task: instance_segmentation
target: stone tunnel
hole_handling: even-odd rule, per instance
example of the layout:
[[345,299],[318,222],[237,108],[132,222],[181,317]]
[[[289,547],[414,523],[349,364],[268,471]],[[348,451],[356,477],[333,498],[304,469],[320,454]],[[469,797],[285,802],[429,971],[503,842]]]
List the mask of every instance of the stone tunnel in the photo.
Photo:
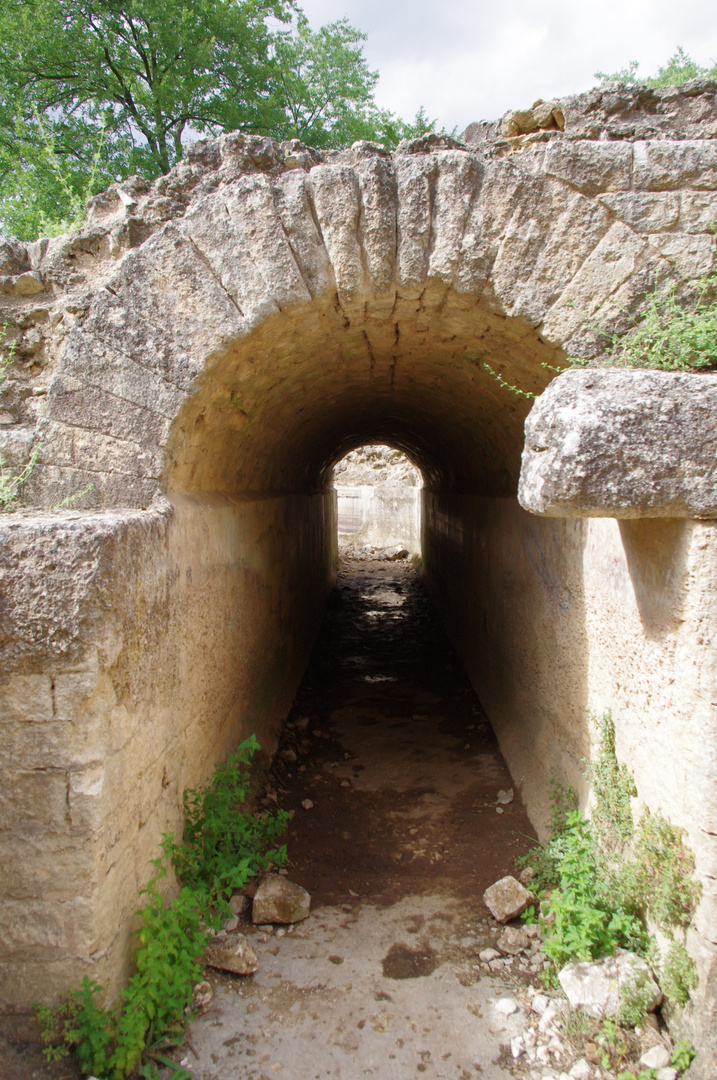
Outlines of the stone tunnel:
[[[605,365],[605,340],[626,330],[654,287],[688,289],[713,269],[717,207],[717,116],[714,85],[691,84],[678,91],[608,89],[559,102],[560,124],[472,125],[462,143],[437,135],[401,145],[394,156],[369,143],[332,153],[235,134],[196,144],[174,171],[151,184],[134,178],[95,197],[80,231],[33,245],[3,244],[0,307],[16,352],[7,382],[0,447],[10,465],[36,462],[15,511],[0,520],[2,692],[2,942],[0,996],[7,1011],[50,997],[89,973],[112,990],[127,976],[133,913],[164,830],[181,831],[182,796],[252,731],[270,751],[302,674],[335,576],[334,463],[351,448],[378,441],[405,451],[423,472],[423,572],[426,585],[489,716],[534,826],[545,835],[551,780],[573,783],[584,801],[583,759],[592,753],[589,714],[613,710],[619,755],[634,775],[641,801],[688,831],[704,895],[687,941],[701,978],[690,1023],[703,1045],[717,1025],[716,761],[717,508],[714,452],[715,376],[614,370]],[[598,365],[555,376],[570,355]]]

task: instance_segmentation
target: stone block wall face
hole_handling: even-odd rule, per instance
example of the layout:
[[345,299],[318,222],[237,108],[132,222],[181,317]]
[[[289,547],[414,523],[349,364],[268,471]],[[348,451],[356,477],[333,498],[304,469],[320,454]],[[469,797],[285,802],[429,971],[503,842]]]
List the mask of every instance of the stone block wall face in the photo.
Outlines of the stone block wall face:
[[[127,976],[133,918],[164,831],[181,832],[183,790],[203,783],[213,767],[254,731],[269,754],[303,671],[331,581],[333,500],[329,494],[246,501],[180,499],[158,511],[26,520],[4,526],[4,582],[20,611],[27,596],[36,598],[33,634],[5,657],[0,698],[2,817],[0,859],[3,868],[0,903],[0,1009],[27,1010],[35,999],[49,1000],[88,973],[115,994]],[[11,637],[15,612],[6,609],[2,619],[2,641]],[[72,551],[71,565],[62,565],[62,551]],[[49,551],[58,561],[53,580]]]
[[693,1014],[685,1020],[700,1045],[707,1045],[717,1027],[717,873],[717,840],[714,827],[717,811],[717,667],[713,645],[717,632],[717,525],[683,520],[546,519],[529,515],[513,501],[427,493],[424,497],[423,563],[426,583],[494,726],[514,780],[542,837],[548,835],[550,780],[573,783],[584,807],[588,797],[582,771],[595,743],[596,732],[586,710],[598,716],[610,708],[615,722],[617,754],[634,775],[640,803],[664,814],[675,825],[686,830],[704,893],[688,942],[702,981]]
[[340,543],[357,549],[365,544],[380,548],[402,545],[412,554],[420,554],[420,522],[421,488],[411,486],[391,487],[387,485],[371,486],[337,487],[338,530]]

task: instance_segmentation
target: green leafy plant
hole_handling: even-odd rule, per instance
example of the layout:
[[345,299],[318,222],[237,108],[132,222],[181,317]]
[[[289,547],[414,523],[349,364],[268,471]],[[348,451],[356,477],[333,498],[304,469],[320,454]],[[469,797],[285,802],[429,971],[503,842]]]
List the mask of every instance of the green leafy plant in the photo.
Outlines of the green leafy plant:
[[653,1001],[654,990],[651,977],[647,971],[639,971],[621,988],[618,1015],[619,1022],[623,1027],[634,1028],[644,1017]]
[[531,400],[535,400],[538,396],[533,392],[524,390],[515,384],[510,383],[488,363],[483,361],[483,367],[496,381],[501,386],[517,396]]
[[691,58],[682,47],[678,46],[665,65],[660,66],[654,76],[638,77],[639,61],[629,61],[627,66],[613,73],[596,72],[595,76],[601,85],[618,81],[624,85],[642,85],[654,87],[679,86],[693,78],[717,79],[717,64],[707,67],[700,65]]
[[663,964],[660,982],[663,990],[667,998],[679,1005],[684,1006],[689,1000],[691,992],[697,987],[698,981],[694,962],[681,942],[673,941],[668,951]]
[[662,294],[656,290],[648,296],[646,308],[636,326],[621,339],[615,342],[611,351],[611,362],[617,366],[648,367],[662,370],[685,371],[708,369],[717,367],[717,302],[715,298],[715,277],[713,273],[698,283],[697,296],[692,302],[680,300],[674,282]]
[[615,848],[618,844],[627,842],[633,836],[633,819],[630,799],[637,796],[637,790],[633,779],[626,766],[617,760],[615,745],[615,726],[609,709],[598,719],[588,711],[588,717],[599,729],[599,747],[594,761],[584,761],[585,776],[592,785],[594,796],[594,808],[591,815],[591,825],[599,844],[605,849]]
[[587,821],[577,810],[569,814],[565,831],[548,845],[559,871],[558,885],[541,904],[543,926],[545,937],[543,948],[548,957],[560,965],[573,958],[586,962],[613,951],[618,947],[644,948],[645,932],[635,912],[628,909],[616,907],[602,863],[601,853]]
[[675,1045],[671,1059],[671,1065],[681,1073],[687,1070],[696,1056],[696,1051],[690,1042],[684,1039],[680,1039]]
[[187,790],[184,794],[185,823],[182,842],[177,844],[170,835],[165,835],[163,847],[181,881],[197,891],[208,889],[213,902],[243,887],[249,879],[272,862],[281,865],[286,859],[286,847],[271,847],[286,832],[289,816],[284,810],[256,815],[241,812],[250,791],[248,766],[260,745],[252,735],[226,763],[217,766],[211,784],[201,790]]
[[689,925],[701,895],[701,886],[694,876],[695,863],[693,854],[686,844],[684,830],[676,828],[659,813],[652,814],[646,807],[638,825],[635,842],[636,868],[636,885],[641,894],[649,898],[648,908],[651,916],[662,929],[685,928]]
[[[176,843],[170,833],[164,835],[162,856],[153,861],[154,873],[142,893],[147,900],[138,913],[142,923],[136,933],[135,971],[121,997],[120,1008],[115,1012],[98,1004],[103,988],[86,978],[79,989],[65,997],[56,1011],[39,1004],[34,1006],[50,1061],[74,1053],[83,1072],[111,1080],[121,1080],[134,1074],[153,1080],[159,1065],[173,1069],[174,1080],[186,1080],[190,1075],[166,1055],[181,1042],[194,984],[202,972],[200,960],[207,941],[207,927],[218,925],[225,898],[271,862],[279,864],[286,860],[286,848],[272,846],[285,830],[289,816],[283,811],[255,816],[241,809],[251,789],[249,770],[252,757],[261,747],[252,735],[226,763],[218,765],[209,783],[202,790],[188,790],[184,798],[186,818],[182,843]],[[167,902],[159,885],[167,877],[166,856],[170,857],[183,885],[177,897]]]
[[[597,721],[600,740],[593,761],[585,763],[585,773],[593,787],[593,807],[590,821],[575,809],[568,809],[573,790],[554,785],[552,799],[552,836],[548,843],[534,849],[519,861],[535,870],[535,890],[540,898],[540,919],[544,934],[543,952],[559,967],[571,959],[590,960],[624,947],[642,954],[655,971],[660,967],[657,945],[646,926],[651,919],[672,942],[662,968],[661,987],[669,999],[684,1005],[696,983],[695,967],[683,944],[674,938],[675,932],[683,934],[694,913],[702,889],[694,876],[694,857],[685,843],[685,833],[670,824],[661,814],[644,810],[635,828],[630,801],[637,794],[633,778],[616,756],[614,721],[609,710]],[[646,986],[628,987],[622,1006],[622,1023],[634,1024],[644,1012]]]

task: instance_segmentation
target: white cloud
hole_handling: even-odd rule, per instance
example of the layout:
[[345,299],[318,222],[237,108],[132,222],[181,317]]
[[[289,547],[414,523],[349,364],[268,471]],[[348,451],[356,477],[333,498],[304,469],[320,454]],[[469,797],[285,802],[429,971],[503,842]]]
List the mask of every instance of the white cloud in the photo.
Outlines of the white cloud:
[[510,0],[502,5],[499,0],[445,0],[440,4],[419,0],[303,0],[302,5],[314,28],[343,15],[369,35],[365,51],[370,65],[380,71],[377,102],[410,119],[421,105],[447,129],[462,129],[474,119],[495,119],[512,107],[525,107],[537,99],[580,92],[594,85],[595,70],[615,71],[638,59],[642,74],[652,74],[681,44],[696,61],[706,65],[717,58],[717,10],[713,0],[597,0],[590,3],[567,0]]

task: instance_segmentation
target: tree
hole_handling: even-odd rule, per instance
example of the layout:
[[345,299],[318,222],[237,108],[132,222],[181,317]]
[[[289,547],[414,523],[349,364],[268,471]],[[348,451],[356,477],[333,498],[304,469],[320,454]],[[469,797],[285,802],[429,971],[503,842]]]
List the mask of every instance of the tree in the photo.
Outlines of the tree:
[[656,75],[643,78],[638,76],[639,62],[633,60],[624,68],[611,74],[596,71],[595,75],[601,86],[611,82],[617,82],[629,85],[643,85],[654,87],[679,86],[694,78],[701,78],[717,80],[717,62],[708,68],[698,64],[686,53],[682,47],[678,46],[673,56],[669,58],[666,64],[658,68]]
[[285,138],[296,137],[320,147],[338,147],[359,139],[373,139],[393,146],[402,138],[422,134],[435,126],[420,109],[412,125],[375,105],[374,92],[379,75],[369,69],[361,49],[366,36],[342,19],[313,32],[294,0],[5,0],[0,11],[0,226],[24,239],[65,228],[76,219],[88,196],[135,171],[151,179],[167,171],[182,156],[184,142],[199,135],[239,130]]
[[413,124],[400,120],[387,110],[378,108],[374,100],[374,92],[379,76],[378,72],[370,70],[361,49],[367,36],[356,29],[344,18],[322,27],[318,32],[312,32],[305,16],[299,13],[295,29],[278,33],[275,49],[278,89],[285,118],[275,134],[283,138],[298,138],[310,145],[322,148],[339,148],[361,139],[378,141],[393,148],[401,138],[414,137],[434,129],[435,121],[429,121],[421,108]]
[[281,119],[281,108],[275,97],[271,51],[273,36],[266,22],[270,17],[285,22],[291,16],[290,0],[181,0],[4,0],[0,22],[0,81],[6,103],[0,120],[5,138],[18,121],[31,126],[41,118],[51,131],[56,153],[87,159],[79,136],[105,126],[107,155],[120,165],[151,176],[167,171],[182,154],[182,139],[186,129],[215,133],[222,130],[270,131]]

